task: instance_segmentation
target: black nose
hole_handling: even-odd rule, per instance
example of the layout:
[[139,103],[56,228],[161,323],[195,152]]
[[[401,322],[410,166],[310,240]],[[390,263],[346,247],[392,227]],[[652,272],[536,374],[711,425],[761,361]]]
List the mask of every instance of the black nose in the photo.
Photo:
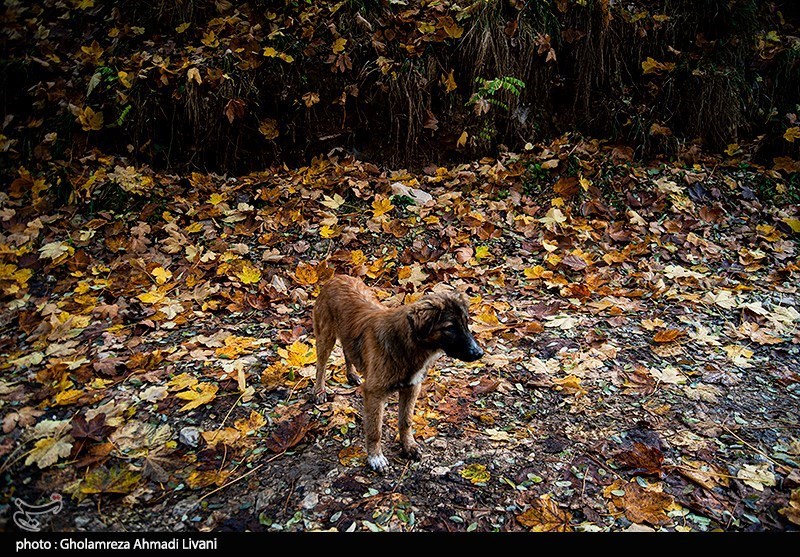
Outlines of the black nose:
[[470,362],[475,361],[481,358],[485,354],[482,348],[476,344],[473,344],[470,348],[469,352],[468,352],[466,361]]

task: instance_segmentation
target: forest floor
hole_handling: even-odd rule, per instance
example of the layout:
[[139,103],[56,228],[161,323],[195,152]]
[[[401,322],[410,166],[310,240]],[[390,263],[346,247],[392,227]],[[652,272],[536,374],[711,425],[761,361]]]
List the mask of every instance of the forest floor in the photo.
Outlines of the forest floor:
[[[274,170],[236,178],[197,174],[181,177],[115,165],[111,160],[92,160],[76,197],[58,209],[38,194],[36,180],[23,174],[2,200],[0,356],[2,515],[10,529],[15,497],[40,505],[57,492],[64,499],[61,513],[41,517],[45,531],[393,530],[444,531],[797,530],[800,520],[800,310],[797,206],[761,202],[764,187],[785,188],[779,173],[744,164],[637,164],[622,150],[592,142],[556,143],[524,155],[419,171],[389,171],[349,158],[323,158],[304,168]],[[414,422],[424,454],[420,463],[403,460],[396,439],[396,398],[389,405],[383,445],[392,467],[382,477],[365,466],[360,393],[346,383],[340,347],[333,352],[329,402],[316,405],[310,399],[315,360],[309,314],[320,285],[335,272],[359,275],[390,305],[410,302],[442,282],[468,293],[473,331],[487,355],[472,364],[441,358],[425,379]]]

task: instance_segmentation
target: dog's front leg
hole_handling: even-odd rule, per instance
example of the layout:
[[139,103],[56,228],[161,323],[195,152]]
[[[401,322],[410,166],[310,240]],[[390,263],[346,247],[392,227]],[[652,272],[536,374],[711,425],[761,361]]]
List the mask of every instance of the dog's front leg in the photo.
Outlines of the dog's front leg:
[[368,459],[368,464],[376,471],[380,473],[384,472],[388,466],[388,461],[382,452],[381,443],[381,439],[384,409],[387,396],[380,392],[373,392],[364,390],[364,426],[366,437],[366,444]]
[[399,390],[399,413],[398,417],[400,438],[403,449],[403,453],[405,457],[418,461],[421,457],[421,453],[413,435],[412,425],[415,406],[421,388],[421,384],[417,384]]

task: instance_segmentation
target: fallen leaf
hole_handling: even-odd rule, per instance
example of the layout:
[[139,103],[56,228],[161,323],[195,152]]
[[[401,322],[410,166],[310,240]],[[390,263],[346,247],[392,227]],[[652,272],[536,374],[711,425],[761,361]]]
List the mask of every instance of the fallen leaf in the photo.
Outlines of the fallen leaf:
[[562,510],[549,494],[544,494],[532,503],[532,506],[521,514],[516,516],[516,520],[524,526],[535,532],[572,532],[573,529],[570,524],[572,518],[572,514],[566,510]]

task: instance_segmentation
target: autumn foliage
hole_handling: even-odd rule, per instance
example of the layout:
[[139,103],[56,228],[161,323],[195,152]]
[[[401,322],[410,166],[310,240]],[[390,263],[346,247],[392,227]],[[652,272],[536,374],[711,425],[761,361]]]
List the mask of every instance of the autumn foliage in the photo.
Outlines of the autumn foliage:
[[[800,526],[800,262],[797,8],[791,2],[713,1],[395,1],[291,2],[39,0],[4,4],[4,122],[0,138],[0,419],[0,505],[9,510],[17,497],[32,504],[62,493],[64,511],[42,519],[52,530],[623,531],[790,530]],[[321,286],[337,272],[361,277],[387,306],[412,302],[444,283],[468,295],[472,329],[487,354],[477,363],[440,359],[424,381],[413,425],[424,459],[414,464],[387,450],[391,471],[378,477],[365,466],[359,392],[348,384],[341,349],[333,350],[329,401],[316,405],[310,397],[316,357],[310,310]],[[397,408],[389,405],[387,431],[396,431]]]

